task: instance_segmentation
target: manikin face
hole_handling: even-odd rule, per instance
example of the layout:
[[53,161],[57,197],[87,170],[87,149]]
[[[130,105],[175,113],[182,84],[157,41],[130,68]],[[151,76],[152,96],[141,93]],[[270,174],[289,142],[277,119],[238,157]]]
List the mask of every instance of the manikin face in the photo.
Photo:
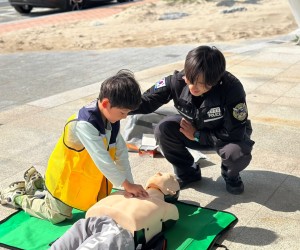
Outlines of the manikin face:
[[115,107],[111,107],[111,105],[108,99],[106,98],[105,98],[100,102],[99,100],[98,102],[102,114],[110,123],[114,123],[122,119],[125,119],[130,111],[132,110],[128,109]]
[[179,184],[174,174],[157,172],[156,174],[149,178],[146,184],[146,189],[150,187],[155,187],[159,189],[166,195],[175,195],[178,190],[180,190]]
[[212,87],[204,83],[203,75],[201,74],[198,78],[196,83],[193,83],[193,84],[184,76],[183,78],[185,82],[188,86],[191,94],[194,96],[200,96],[205,93],[209,91]]

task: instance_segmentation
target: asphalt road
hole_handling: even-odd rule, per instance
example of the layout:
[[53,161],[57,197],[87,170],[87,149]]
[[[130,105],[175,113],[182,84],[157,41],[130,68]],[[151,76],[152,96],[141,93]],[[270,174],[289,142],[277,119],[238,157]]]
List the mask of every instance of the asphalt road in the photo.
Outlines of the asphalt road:
[[7,110],[26,103],[88,85],[103,81],[104,79],[122,69],[129,69],[134,72],[162,65],[184,60],[186,53],[197,45],[187,45],[177,46],[173,46],[146,48],[131,48],[117,49],[102,51],[82,51],[76,52],[62,51],[36,52],[26,53],[22,52],[18,53],[0,54],[0,110]]
[[59,13],[59,10],[55,9],[41,8],[37,8],[33,9],[32,13],[31,13],[28,15],[22,15],[15,11],[15,9],[9,4],[7,0],[0,0],[0,24],[9,22],[22,20],[31,18],[43,16],[52,14],[57,13]]
[[0,110],[10,109],[16,106],[66,91],[102,81],[109,76],[116,73],[119,69],[129,69],[134,72],[162,65],[184,60],[186,53],[196,46],[190,45],[185,45],[181,46],[174,46],[147,48],[132,48],[116,49],[105,51],[54,52],[14,53],[0,55]]
[[[26,15],[22,15],[16,11],[15,10],[9,3],[7,0],[0,0],[0,24],[9,22],[16,21],[38,17],[41,17],[54,14],[60,13],[63,12],[59,9],[41,8],[32,8],[34,9],[30,13]],[[108,5],[110,6],[119,3],[115,0],[112,0],[112,2],[102,3],[91,3],[90,6],[87,6],[87,10],[89,8],[99,8],[104,7]]]
[[[75,52],[65,51],[58,51],[25,52],[2,54],[0,56],[0,110],[8,110],[17,106],[67,91],[100,82],[106,78],[114,74],[121,69],[127,69],[136,72],[151,68],[184,60],[187,52],[198,45],[188,44],[190,45],[180,45],[164,46],[148,48],[128,48],[97,51],[79,51]],[[220,44],[222,45],[210,44],[216,46],[223,51],[233,46],[229,44]]]

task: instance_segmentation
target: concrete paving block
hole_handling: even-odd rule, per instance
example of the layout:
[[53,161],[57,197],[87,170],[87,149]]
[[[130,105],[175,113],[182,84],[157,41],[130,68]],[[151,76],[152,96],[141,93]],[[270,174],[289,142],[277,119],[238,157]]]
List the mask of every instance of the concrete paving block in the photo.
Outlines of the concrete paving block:
[[[283,95],[286,97],[298,98],[299,100],[300,96],[300,83],[299,83],[297,84],[296,84]],[[300,68],[299,70],[299,75],[300,73]]]
[[253,250],[254,249],[273,249],[273,242],[277,239],[277,235],[276,232],[271,230],[265,229],[259,226],[254,226],[250,227],[249,225],[243,226],[239,226],[237,225],[232,229],[226,240],[222,243],[226,246],[231,250],[232,249],[236,250],[239,249]]
[[271,94],[261,94],[257,93],[254,91],[253,91],[247,95],[247,102],[252,102],[256,103],[269,104],[273,103],[277,98],[278,100],[278,96],[275,96],[270,93]]
[[76,100],[82,97],[82,92],[86,95],[91,95],[95,94],[95,99],[98,96],[100,87],[99,83],[95,83],[90,85],[78,88],[58,94],[31,102],[28,104],[30,105],[47,108],[51,108],[66,103]]
[[239,75],[241,75],[251,77],[255,77],[260,76],[258,77],[263,77],[266,79],[274,77],[282,73],[283,71],[283,69],[282,68],[270,67],[262,67],[264,66],[258,67],[253,65],[253,66],[246,62],[243,62],[239,64],[232,67],[231,68],[231,72],[238,76]]
[[255,57],[250,57],[252,58],[248,61],[251,65],[253,63],[260,64],[267,67],[268,66],[287,68],[291,65],[297,63],[299,60],[299,54],[297,53],[292,53],[296,50],[291,49],[292,47],[285,48],[273,47],[268,48],[270,49],[265,49],[256,54]]
[[241,75],[235,75],[240,81],[242,84],[247,95],[251,93],[261,86],[262,86],[268,82],[269,82],[271,81],[271,77],[270,79],[266,79],[264,76],[263,78],[257,77],[249,77]]
[[279,81],[283,81],[290,82],[299,83],[299,79],[300,65],[300,58],[298,62],[298,63],[293,65],[276,76],[274,79]]
[[253,119],[253,117],[255,117],[259,114],[270,105],[267,103],[261,103],[249,101],[247,99],[247,104],[249,119]]
[[[0,185],[0,189],[5,188],[11,183],[18,180],[22,180],[23,178],[22,173],[24,173],[26,166],[28,166],[25,161],[18,161],[12,158],[6,158],[0,157],[1,163],[1,168]],[[16,177],[18,178],[20,179],[16,179]]]
[[279,97],[274,103],[274,104],[282,106],[290,106],[296,108],[294,107],[300,108],[300,105],[299,98],[288,97],[282,96],[284,97]]
[[297,85],[297,84],[284,81],[283,82],[279,81],[269,81],[271,82],[266,82],[262,85],[258,87],[252,92],[253,94],[262,95],[270,95],[279,97],[288,95],[289,92],[293,92],[293,90]]
[[298,161],[296,167],[297,168],[293,168],[295,169],[291,172],[291,174],[300,178],[300,168],[299,170],[300,161]]
[[150,69],[143,70],[135,73],[135,75],[136,79],[140,81],[143,80],[156,77],[163,76],[161,75],[166,76],[170,74],[173,74],[174,70],[182,70],[184,66],[184,61],[177,61],[179,62],[171,63],[166,65],[154,67]]
[[285,127],[278,126],[266,123],[267,124],[260,124],[253,122],[253,134],[252,138],[256,143],[253,148],[262,149],[282,155],[290,157],[298,157],[299,159],[300,153],[300,145],[299,136],[300,130],[296,127],[289,127],[288,125]]
[[53,107],[42,113],[41,115],[46,118],[54,119],[58,124],[56,124],[59,130],[63,131],[62,130],[68,118],[72,115],[78,112],[83,106],[88,104],[93,101],[97,98],[97,94],[92,94],[92,95],[71,101],[62,105],[57,105],[56,107],[54,103],[53,102]]
[[[295,56],[300,55],[300,50],[299,46],[297,46],[293,43],[289,42],[285,42],[287,43],[284,43],[279,46],[271,46],[267,48],[264,49],[264,52],[273,53],[275,56],[279,54],[277,53],[285,54],[286,57],[290,57],[292,58]],[[290,61],[292,64],[296,62],[294,61]],[[298,56],[298,60],[299,62],[299,58]]]
[[226,68],[229,72],[235,65],[238,65],[243,62],[243,61],[248,60],[252,57],[248,55],[246,55],[238,54],[225,52],[224,54],[226,61]]
[[277,216],[274,217],[268,213],[258,212],[255,218],[250,221],[247,226],[245,226],[238,236],[234,239],[234,243],[230,244],[230,249],[291,249],[295,250],[299,249],[299,245],[297,239],[300,234],[299,220],[293,219],[289,219],[285,217]]
[[224,210],[234,214],[238,219],[238,221],[236,225],[227,233],[225,239],[222,243],[223,244],[230,249],[232,249],[235,245],[239,238],[241,233],[247,228],[249,222],[254,218],[255,218],[257,211],[246,208],[244,208],[234,207],[226,210]]
[[266,203],[263,209],[260,210],[260,212],[264,212],[271,215],[275,217],[279,216],[300,221],[300,197],[299,193],[300,187],[300,176],[295,176],[291,174],[286,174],[282,173],[285,177],[284,181],[281,183],[279,188],[275,190],[275,191]]
[[[27,159],[30,162],[34,162],[38,161],[47,162],[46,158],[49,156],[56,142],[58,135],[61,133],[56,126],[55,120],[47,118],[37,115],[36,117],[24,118],[23,121],[12,122],[9,127],[4,125],[1,129],[2,142],[0,146],[0,157],[7,158],[11,158],[17,160]],[[10,149],[7,150],[8,145]]]
[[142,157],[137,154],[139,153],[134,152],[129,154],[131,158],[129,158],[132,169],[133,175],[135,178],[136,182],[142,184],[140,185],[145,185],[148,178],[158,172],[164,172],[173,173],[173,169],[171,165],[167,161],[164,157],[159,156],[154,158],[152,158],[148,156],[144,156]]
[[[3,206],[5,205],[1,206],[0,213],[0,220],[3,220],[13,213],[17,211],[17,210],[11,207],[7,206]],[[7,250],[7,248],[1,247],[0,248],[2,250]]]
[[291,173],[292,170],[297,166],[299,162],[299,157],[297,156],[285,155],[280,154],[278,151],[273,151],[259,146],[259,141],[257,141],[257,143],[254,147],[252,160],[250,166],[246,169],[249,170],[253,168],[251,167],[255,167],[255,169],[258,169],[271,171],[278,172],[276,171]]
[[290,106],[286,106],[273,104],[269,106],[260,112],[255,118],[256,121],[256,119],[267,120],[272,121],[272,122],[287,126],[292,126],[299,127],[300,115],[300,110]]
[[30,116],[30,115],[44,111],[44,108],[31,106],[32,105],[20,105],[8,110],[1,111],[0,114],[0,124],[3,125],[4,125],[13,121],[22,119],[24,117]]
[[[227,209],[235,207],[242,208],[246,208],[250,210],[257,211],[263,206],[265,205],[269,198],[273,193],[280,185],[284,181],[284,176],[279,175],[275,172],[255,169],[250,167],[249,170],[247,168],[241,175],[245,186],[245,190],[243,194],[235,196],[228,193],[225,193],[217,200],[206,206],[214,207],[216,202],[225,204],[224,205],[223,209]],[[274,177],[275,181],[270,178]],[[222,177],[218,178],[221,179]]]

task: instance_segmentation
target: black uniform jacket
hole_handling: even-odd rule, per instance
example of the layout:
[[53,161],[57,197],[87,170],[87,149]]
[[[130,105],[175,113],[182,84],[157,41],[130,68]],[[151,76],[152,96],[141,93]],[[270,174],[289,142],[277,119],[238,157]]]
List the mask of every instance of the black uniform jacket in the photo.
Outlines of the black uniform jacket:
[[158,82],[144,93],[142,97],[142,102],[138,109],[130,114],[146,114],[151,113],[171,100],[173,100],[175,108],[183,117],[191,122],[200,133],[200,141],[207,142],[212,146],[221,146],[230,142],[248,141],[251,145],[255,143],[249,139],[252,132],[250,121],[247,119],[248,115],[246,103],[246,95],[243,87],[239,80],[229,72],[225,72],[219,83],[210,90],[199,97],[192,96],[187,85],[183,79],[184,73],[175,71],[173,75],[166,77]]

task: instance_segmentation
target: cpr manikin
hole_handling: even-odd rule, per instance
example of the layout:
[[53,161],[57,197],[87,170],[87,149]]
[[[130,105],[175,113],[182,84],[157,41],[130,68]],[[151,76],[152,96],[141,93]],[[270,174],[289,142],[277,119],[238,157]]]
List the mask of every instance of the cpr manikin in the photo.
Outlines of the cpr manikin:
[[129,230],[134,237],[135,245],[147,242],[154,236],[165,229],[175,224],[179,218],[178,209],[174,204],[169,203],[177,200],[179,195],[179,184],[176,179],[175,175],[167,173],[158,173],[149,178],[146,184],[146,189],[149,195],[149,198],[126,198],[124,195],[124,191],[117,191],[106,197],[98,202],[89,209],[86,214],[86,218],[93,217],[107,216],[111,218],[123,228]]

